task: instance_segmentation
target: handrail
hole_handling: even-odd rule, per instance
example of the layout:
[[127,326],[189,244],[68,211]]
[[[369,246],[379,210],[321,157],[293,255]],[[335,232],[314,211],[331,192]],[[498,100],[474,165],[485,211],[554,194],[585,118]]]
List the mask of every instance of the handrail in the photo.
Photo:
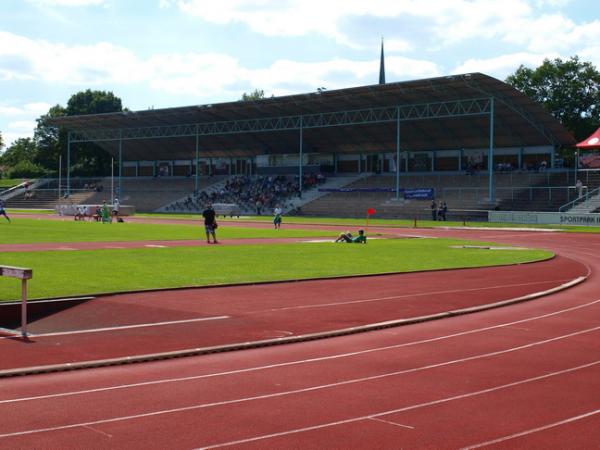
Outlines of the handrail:
[[597,194],[600,194],[600,187],[597,188],[591,191],[587,191],[586,194],[579,197],[563,205],[559,208],[559,212],[564,212],[569,210],[575,206],[576,205],[582,203],[586,201],[591,197]]

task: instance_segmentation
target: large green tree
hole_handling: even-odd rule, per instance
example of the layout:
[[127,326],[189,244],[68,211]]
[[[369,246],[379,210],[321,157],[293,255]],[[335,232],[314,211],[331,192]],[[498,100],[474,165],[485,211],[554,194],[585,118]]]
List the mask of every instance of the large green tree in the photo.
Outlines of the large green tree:
[[35,162],[48,170],[52,172],[58,172],[59,156],[64,148],[66,148],[67,136],[66,130],[49,126],[48,121],[53,118],[67,115],[65,109],[59,105],[52,106],[47,114],[40,116],[37,120],[37,125],[34,131],[34,140],[38,148]]
[[543,64],[535,69],[528,68],[521,65],[515,72],[507,78],[506,82],[541,104],[569,130],[577,140],[582,140],[591,134],[600,125],[600,73],[591,62],[580,61],[579,57],[575,56],[565,61],[560,59],[544,60]]
[[[38,124],[34,136],[36,143],[40,148],[36,162],[51,170],[57,170],[60,153],[66,156],[67,136],[66,130],[53,128],[48,123],[49,119],[62,116],[83,115],[119,112],[123,111],[121,99],[115,96],[112,92],[102,91],[93,91],[89,89],[74,94],[69,100],[65,109],[59,105],[52,107],[47,114],[42,116],[37,120]],[[111,158],[109,154],[96,144],[89,143],[72,144],[71,153],[71,161],[73,174],[90,176],[110,174],[110,166]]]
[[0,165],[8,168],[5,175],[10,178],[31,177],[45,176],[46,170],[34,162],[37,155],[37,147],[33,139],[29,138],[19,138],[10,145],[7,149],[0,157]]

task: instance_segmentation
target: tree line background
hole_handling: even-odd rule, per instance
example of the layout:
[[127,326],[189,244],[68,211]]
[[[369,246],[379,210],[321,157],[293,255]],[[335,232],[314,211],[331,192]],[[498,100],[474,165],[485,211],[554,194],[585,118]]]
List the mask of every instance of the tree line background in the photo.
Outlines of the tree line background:
[[[543,106],[570,131],[577,141],[585,139],[600,125],[600,73],[591,62],[582,61],[576,55],[567,60],[556,59],[544,61],[542,65],[533,70],[522,65],[504,81]],[[67,131],[61,128],[57,129],[48,125],[48,120],[56,117],[77,115],[123,112],[122,101],[111,92],[88,90],[73,94],[65,107],[55,104],[47,113],[36,119],[37,124],[32,138],[20,138],[13,142],[0,156],[0,169],[2,178],[32,178],[57,175],[60,155],[66,155],[67,141]],[[104,176],[110,173],[111,156],[94,143],[73,144],[71,167],[73,176]],[[241,100],[250,101],[265,98],[264,90],[256,90],[248,94],[244,93]],[[573,161],[573,152],[568,149],[561,149],[564,160],[568,163]],[[5,147],[0,133],[0,151]]]

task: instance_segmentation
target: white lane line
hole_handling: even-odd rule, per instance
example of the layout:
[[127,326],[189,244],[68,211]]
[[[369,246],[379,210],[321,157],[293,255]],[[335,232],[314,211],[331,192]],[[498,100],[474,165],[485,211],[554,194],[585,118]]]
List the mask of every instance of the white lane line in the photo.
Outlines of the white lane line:
[[229,316],[215,316],[213,317],[207,317],[173,321],[169,321],[154,323],[150,323],[120,326],[101,328],[63,332],[35,334],[30,334],[31,337],[44,337],[59,336],[81,334],[92,333],[130,329],[160,326],[206,321],[226,319],[231,317]]
[[353,357],[362,355],[430,343],[501,328],[510,327],[515,324],[538,320],[584,308],[600,303],[600,298],[590,303],[577,306],[542,315],[516,321],[437,337],[428,339],[358,351],[287,362],[214,373],[184,377],[171,378],[135,383],[83,390],[11,399],[0,400],[0,404],[39,400],[89,394],[163,384],[192,381],[202,379],[233,375],[280,368],[296,365],[315,363],[337,359]]
[[379,418],[368,418],[371,420],[388,424],[404,428],[412,429],[416,428],[415,427],[391,421],[386,420]]
[[393,410],[384,411],[379,413],[347,419],[339,421],[320,424],[309,427],[294,429],[272,434],[259,436],[202,447],[201,448],[205,450],[241,444],[304,432],[357,422],[364,420],[377,418],[388,415],[422,408],[481,395],[537,381],[587,368],[599,364],[600,360],[591,363],[555,372],[548,373],[540,376],[524,379],[514,382],[468,393],[404,407]]
[[145,247],[152,248],[166,248],[169,246],[164,245],[152,244],[146,244]]
[[321,304],[311,304],[269,309],[267,310],[258,310],[251,313],[254,314],[261,313],[266,311],[270,312],[277,311],[315,308],[356,304],[374,302],[406,298],[439,295],[470,292],[476,292],[488,290],[503,289],[515,287],[542,285],[550,283],[561,283],[571,281],[571,279],[563,279],[561,280],[551,280],[503,285],[489,286],[465,289],[459,289],[436,291],[431,291],[408,294],[363,299],[344,301],[339,301]]
[[[347,380],[338,382],[279,392],[216,402],[199,404],[126,416],[116,417],[87,422],[71,424],[53,427],[34,429],[4,434],[0,434],[0,438],[27,435],[69,429],[79,427],[110,423],[169,414],[256,401],[312,392],[381,379],[452,365],[474,360],[492,357],[525,349],[599,330],[600,326],[578,332],[503,350],[444,362],[415,368]],[[361,419],[382,416],[397,412],[416,408],[412,406],[362,417]],[[465,398],[477,394],[471,393],[453,397],[449,399]],[[537,380],[547,378],[551,374],[541,375],[527,380]],[[422,405],[431,405],[448,401],[448,399],[430,402]],[[587,367],[600,364],[600,359],[597,361],[579,367]],[[483,390],[475,393],[493,392],[497,387]],[[502,385],[506,387],[520,384],[520,382]],[[572,369],[567,369],[553,374],[566,373]],[[252,438],[249,440],[255,440],[261,438]],[[352,419],[355,421],[360,419]],[[322,427],[326,425],[318,425]]]
[[460,450],[467,450],[474,449],[506,441],[512,439],[524,436],[559,426],[587,418],[600,413],[600,409],[592,411],[557,422],[552,423],[541,427],[535,428],[511,435],[480,443],[465,447]]

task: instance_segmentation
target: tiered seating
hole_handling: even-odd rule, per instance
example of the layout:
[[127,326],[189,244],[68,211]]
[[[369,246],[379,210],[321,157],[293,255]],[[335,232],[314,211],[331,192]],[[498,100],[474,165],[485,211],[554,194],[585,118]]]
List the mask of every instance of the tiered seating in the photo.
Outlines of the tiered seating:
[[[283,175],[257,176],[256,177],[242,176],[231,177],[218,189],[204,190],[197,194],[190,194],[185,198],[168,206],[165,211],[188,212],[195,212],[202,211],[208,203],[217,204],[229,204],[236,205],[235,210],[245,214],[253,214],[270,213],[278,205],[285,210],[289,202],[298,192],[298,177],[288,177]],[[303,176],[303,190],[308,190],[325,181],[325,177],[314,175]]]
[[[488,198],[489,177],[487,173],[468,174],[400,174],[400,188],[434,188],[436,201],[442,200],[447,202],[449,208],[448,219],[472,220],[485,217],[485,210],[496,208],[508,210],[557,211],[561,205],[574,198],[575,175],[573,171],[555,172],[508,172],[496,172],[494,177],[496,200],[494,204],[490,204]],[[430,218],[429,202],[414,200],[406,200],[394,201],[394,192],[349,192],[347,193],[333,193],[302,206],[302,213],[306,215],[350,217],[364,217],[368,208],[376,208],[378,217],[401,218]],[[346,186],[350,188],[388,188],[395,189],[396,183],[394,175],[375,175]],[[600,175],[590,172],[583,181],[591,190],[600,184]]]
[[[573,200],[578,196],[575,187],[576,179],[575,171],[566,171],[562,172],[545,172],[529,174],[525,173],[517,174],[512,181],[512,189],[501,188],[496,190],[499,201],[499,208],[503,210],[528,211],[557,211],[563,205]],[[600,175],[596,172],[579,172],[578,176],[590,191],[600,186]]]
[[[355,217],[364,217],[368,208],[376,208],[378,218],[418,218],[425,219],[430,217],[429,202],[420,200],[405,200],[395,201],[395,192],[342,192],[326,195],[302,207],[302,214],[322,216]],[[433,188],[437,199],[447,201],[449,208],[448,219],[456,218],[459,213],[461,219],[465,216],[482,216],[476,211],[487,210],[489,206],[485,200],[487,196],[486,179],[480,175],[469,176],[460,174],[428,175],[429,174],[410,175],[402,174],[400,178],[400,185],[401,189],[410,188]],[[349,188],[382,188],[395,189],[396,179],[394,175],[375,175],[345,186]]]
[[[156,210],[164,205],[174,202],[194,191],[195,187],[195,182],[194,178],[183,178],[162,177],[158,178],[124,178],[122,181],[122,194],[119,198],[121,204],[134,206],[136,211],[141,212],[150,212]],[[209,186],[222,180],[224,177],[215,176],[211,177],[199,177],[199,183],[200,189],[204,189]],[[109,200],[110,194],[104,193],[104,196],[96,196],[95,199],[100,200]],[[107,185],[106,179],[103,186],[110,186],[110,181]]]

